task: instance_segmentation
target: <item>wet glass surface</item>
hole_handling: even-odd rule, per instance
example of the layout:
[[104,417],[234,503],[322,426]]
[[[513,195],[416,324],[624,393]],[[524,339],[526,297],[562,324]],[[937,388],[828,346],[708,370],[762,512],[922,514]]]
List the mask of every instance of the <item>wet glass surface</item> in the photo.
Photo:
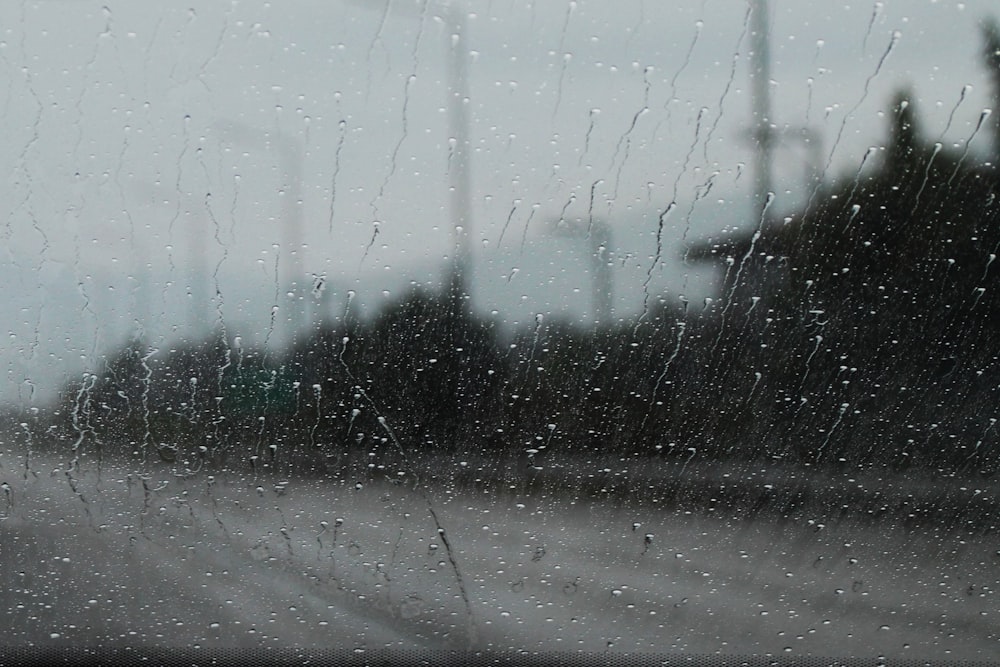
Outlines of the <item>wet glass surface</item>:
[[556,2],[457,0],[154,3],[35,0],[0,6],[0,108],[9,147],[0,157],[0,308],[6,328],[0,352],[0,646],[142,646],[181,650],[324,648],[912,659],[990,661],[998,654],[997,393],[1000,381],[996,258],[1000,248],[1000,33],[989,2]]

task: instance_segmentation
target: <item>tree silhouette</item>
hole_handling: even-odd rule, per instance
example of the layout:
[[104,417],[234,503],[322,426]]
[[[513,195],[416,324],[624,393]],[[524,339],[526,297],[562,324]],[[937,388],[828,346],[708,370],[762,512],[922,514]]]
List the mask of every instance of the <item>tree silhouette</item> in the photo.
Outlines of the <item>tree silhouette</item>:
[[[922,137],[911,93],[900,90],[891,103],[889,139],[874,170],[844,179],[840,185],[819,192],[817,205],[792,217],[793,221],[699,250],[700,258],[721,257],[726,263],[726,280],[715,355],[707,380],[721,409],[728,405],[721,388],[736,384],[746,388],[751,372],[764,374],[761,394],[769,397],[754,416],[767,426],[770,453],[816,461],[848,455],[851,460],[937,465],[970,461],[967,440],[989,422],[971,407],[985,395],[976,393],[997,377],[995,358],[1000,349],[1000,284],[994,264],[1000,243],[1000,206],[995,165],[967,149],[949,149]],[[976,460],[997,456],[992,446],[976,448]],[[714,437],[724,420],[704,432],[706,438]],[[764,330],[772,332],[766,347],[760,347]]]
[[[1000,467],[996,425],[1000,418],[1000,168],[1000,112],[986,125],[993,144],[986,154],[971,146],[948,147],[927,136],[912,92],[904,88],[889,101],[886,143],[845,176],[818,189],[806,208],[780,221],[759,217],[747,233],[696,247],[688,258],[717,262],[724,277],[718,299],[702,308],[653,306],[639,320],[592,328],[542,318],[507,337],[473,313],[458,271],[439,294],[416,290],[367,321],[326,322],[286,351],[243,349],[221,334],[154,352],[141,340],[129,340],[94,371],[63,387],[53,428],[44,435],[68,450],[134,459],[138,454],[182,473],[215,464],[262,474],[386,474],[426,452],[493,457],[498,475],[529,475],[558,460],[586,463],[635,460],[794,462],[811,466],[915,467],[990,474]],[[992,20],[983,24],[983,58],[1000,108],[1000,28]]]

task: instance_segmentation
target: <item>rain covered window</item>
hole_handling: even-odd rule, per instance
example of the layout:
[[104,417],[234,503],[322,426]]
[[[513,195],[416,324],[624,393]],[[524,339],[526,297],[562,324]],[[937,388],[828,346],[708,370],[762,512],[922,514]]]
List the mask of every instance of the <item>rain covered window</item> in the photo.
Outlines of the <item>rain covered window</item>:
[[0,4],[0,107],[5,139],[0,178],[0,645],[36,649],[68,647],[346,651],[355,656],[397,651],[559,652],[571,655],[686,656],[985,661],[1000,657],[1000,548],[996,481],[1000,466],[1000,9],[985,0],[790,1],[342,0],[317,2],[25,0]]

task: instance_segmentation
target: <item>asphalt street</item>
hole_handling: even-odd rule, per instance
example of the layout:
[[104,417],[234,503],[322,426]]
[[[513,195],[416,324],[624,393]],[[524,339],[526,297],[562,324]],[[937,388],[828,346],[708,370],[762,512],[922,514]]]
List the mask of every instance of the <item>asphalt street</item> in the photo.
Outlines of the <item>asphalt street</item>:
[[581,499],[537,491],[529,495],[411,486],[371,480],[306,481],[199,475],[184,479],[166,474],[142,476],[112,466],[84,467],[68,476],[60,463],[36,461],[28,471],[8,464],[2,470],[7,488],[0,517],[0,643],[7,645],[133,645],[195,648],[266,647],[608,651],[986,659],[1000,651],[997,591],[1000,587],[1000,537],[941,526],[829,524],[819,518],[773,521]]

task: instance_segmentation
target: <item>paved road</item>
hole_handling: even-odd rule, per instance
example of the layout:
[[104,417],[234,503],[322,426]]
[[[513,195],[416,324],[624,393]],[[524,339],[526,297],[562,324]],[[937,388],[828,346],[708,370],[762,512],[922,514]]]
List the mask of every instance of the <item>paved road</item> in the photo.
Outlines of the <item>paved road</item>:
[[0,499],[0,644],[126,644],[217,647],[263,647],[467,648],[555,650],[756,653],[986,659],[1000,653],[1000,538],[937,527],[832,525],[805,517],[782,523],[572,500],[562,495],[500,495],[472,489],[456,496],[443,489],[420,491],[386,483],[298,481],[156,477],[145,480],[113,468],[81,470],[72,481],[52,463],[36,465],[27,476],[7,459],[1,472],[11,491]]
[[118,644],[218,647],[297,646],[342,646],[434,647],[442,642],[398,626],[390,618],[358,603],[306,569],[299,571],[292,562],[259,558],[262,551],[240,545],[246,534],[227,535],[221,525],[183,505],[183,492],[174,496],[163,489],[150,494],[151,505],[144,508],[143,492],[109,476],[96,485],[93,478],[77,481],[85,503],[73,494],[64,475],[13,485],[14,509],[0,525],[0,612],[6,616],[0,627],[0,644]]

